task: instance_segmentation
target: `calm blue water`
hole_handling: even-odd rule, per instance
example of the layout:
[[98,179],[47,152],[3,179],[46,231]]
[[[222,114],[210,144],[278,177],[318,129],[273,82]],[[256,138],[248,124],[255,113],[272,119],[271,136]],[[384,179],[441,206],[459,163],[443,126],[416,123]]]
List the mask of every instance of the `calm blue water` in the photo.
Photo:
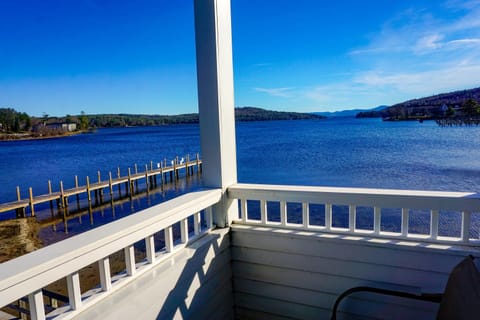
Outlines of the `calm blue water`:
[[[445,128],[439,127],[433,122],[383,122],[377,119],[329,119],[320,121],[292,121],[246,122],[237,124],[237,146],[238,178],[239,182],[254,183],[313,185],[463,191],[480,191],[480,127],[461,127]],[[115,175],[119,166],[123,176],[138,163],[139,171],[143,171],[146,164],[189,154],[193,157],[199,150],[199,125],[179,125],[162,127],[102,129],[93,134],[86,134],[62,138],[28,141],[0,142],[0,202],[16,200],[16,185],[20,186],[23,197],[28,197],[28,187],[32,187],[35,195],[47,192],[47,181],[51,179],[54,191],[59,189],[59,181],[63,181],[66,188],[74,187],[74,174],[78,175],[80,184],[85,184],[85,177],[89,176],[92,182],[97,180],[97,170],[101,171],[102,179],[108,179],[109,170]],[[181,182],[143,200],[138,200],[116,207],[114,212],[108,209],[96,214],[96,224],[102,224],[150,205],[201,187],[201,177]],[[68,229],[78,232],[91,226],[80,220],[69,223]],[[428,225],[428,211],[424,216],[425,221],[416,223]]]
[[277,183],[309,185],[341,186],[463,191],[480,191],[480,127],[461,127],[445,128],[439,127],[433,122],[383,122],[378,119],[348,119],[331,119],[323,121],[286,121],[255,123],[241,123],[237,126],[239,179],[242,182]]
[[69,137],[39,140],[0,142],[0,202],[16,200],[16,186],[20,186],[22,193],[22,197],[28,197],[28,187],[32,187],[34,194],[48,193],[48,180],[51,180],[54,191],[59,189],[59,184],[62,180],[66,189],[74,186],[74,176],[77,175],[81,185],[86,185],[86,176],[90,177],[91,182],[97,181],[97,172],[101,171],[101,180],[108,179],[110,170],[116,177],[118,166],[122,176],[126,175],[129,167],[133,170],[136,163],[139,171],[145,171],[145,164],[150,165],[150,160],[155,164],[165,159],[172,160],[176,155],[181,157],[190,153],[193,158],[199,150],[199,133],[198,126],[183,126],[109,129],[101,129],[92,134],[84,134]]
[[[474,127],[441,128],[432,122],[383,122],[377,119],[331,119],[322,121],[292,121],[246,122],[237,124],[237,144],[238,178],[239,182],[339,186],[465,191],[480,191],[480,128]],[[0,142],[0,202],[16,200],[16,185],[21,187],[23,197],[27,197],[28,187],[32,187],[35,194],[47,192],[47,181],[51,179],[54,190],[58,190],[60,180],[67,187],[74,186],[74,174],[78,175],[80,183],[85,183],[85,177],[89,175],[92,182],[97,180],[97,170],[101,171],[102,179],[108,179],[109,170],[115,175],[119,166],[123,176],[129,166],[133,172],[134,163],[138,164],[139,171],[143,171],[146,164],[189,154],[193,157],[199,151],[199,130],[197,124],[160,127],[101,129],[94,133],[54,139],[6,142]]]

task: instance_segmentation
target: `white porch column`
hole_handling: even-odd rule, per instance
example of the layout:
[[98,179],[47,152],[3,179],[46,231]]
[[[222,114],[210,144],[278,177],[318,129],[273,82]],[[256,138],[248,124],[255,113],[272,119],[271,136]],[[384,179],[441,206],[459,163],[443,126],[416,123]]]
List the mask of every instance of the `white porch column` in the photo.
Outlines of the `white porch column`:
[[[198,92],[203,173],[204,184],[208,187],[221,188],[225,192],[227,187],[237,182],[235,129],[232,49],[231,29],[230,0],[194,0],[196,47]],[[224,227],[230,224],[232,219],[238,217],[237,201],[227,201],[225,193],[222,203],[214,208],[213,221],[218,227]]]

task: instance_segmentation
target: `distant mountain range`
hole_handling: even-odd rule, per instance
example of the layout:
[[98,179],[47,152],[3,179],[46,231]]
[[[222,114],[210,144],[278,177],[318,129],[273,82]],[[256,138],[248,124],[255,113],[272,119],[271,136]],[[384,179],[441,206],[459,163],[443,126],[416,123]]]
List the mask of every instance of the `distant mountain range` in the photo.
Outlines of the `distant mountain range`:
[[330,112],[314,112],[313,114],[319,115],[327,117],[355,117],[358,113],[363,112],[375,112],[380,111],[388,107],[389,106],[383,105],[370,109],[355,109],[338,111]]

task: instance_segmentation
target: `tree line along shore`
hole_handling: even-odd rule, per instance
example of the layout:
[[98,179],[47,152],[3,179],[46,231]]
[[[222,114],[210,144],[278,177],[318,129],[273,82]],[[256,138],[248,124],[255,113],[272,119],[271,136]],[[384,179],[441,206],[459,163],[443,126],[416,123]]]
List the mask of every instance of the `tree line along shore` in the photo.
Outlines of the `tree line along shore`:
[[[88,115],[83,112],[79,115],[67,115],[63,117],[52,117],[44,113],[42,117],[32,117],[23,112],[19,112],[12,108],[0,108],[0,140],[6,140],[44,138],[61,136],[83,132],[97,128],[140,126],[154,126],[199,123],[199,117],[197,113],[174,115],[154,115],[132,114],[100,114]],[[323,116],[306,113],[272,111],[254,107],[241,107],[235,109],[235,115],[236,121],[257,121],[280,120],[288,120],[323,119]]]
[[480,122],[480,88],[456,91],[410,100],[387,107],[381,110],[376,110],[361,112],[357,114],[356,118],[365,118],[380,117],[386,121],[420,120],[418,121],[429,120],[435,120],[441,125],[478,125]]

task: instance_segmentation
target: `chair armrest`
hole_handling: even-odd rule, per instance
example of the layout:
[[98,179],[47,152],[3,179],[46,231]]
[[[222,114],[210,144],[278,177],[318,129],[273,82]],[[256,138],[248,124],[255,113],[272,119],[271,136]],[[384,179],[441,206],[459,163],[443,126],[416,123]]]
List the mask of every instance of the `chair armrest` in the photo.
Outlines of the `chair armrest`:
[[339,305],[343,299],[351,294],[358,292],[369,292],[377,294],[388,295],[393,296],[410,299],[439,303],[441,301],[443,294],[439,293],[427,293],[415,294],[407,292],[393,290],[364,286],[360,286],[351,288],[342,293],[336,300],[333,307],[332,311],[331,320],[336,320],[336,315]]

